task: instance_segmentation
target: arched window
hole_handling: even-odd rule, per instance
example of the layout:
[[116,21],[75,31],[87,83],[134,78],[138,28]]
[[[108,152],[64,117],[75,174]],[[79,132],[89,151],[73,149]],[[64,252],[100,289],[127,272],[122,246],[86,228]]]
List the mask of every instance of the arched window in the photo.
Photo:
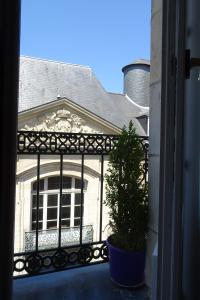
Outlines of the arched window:
[[[40,179],[39,209],[38,217],[39,225],[39,230],[54,229],[59,228],[59,222],[60,190],[60,176],[52,176],[46,178]],[[63,176],[63,180],[61,204],[61,226],[64,228],[78,226],[80,225],[81,203],[81,179],[67,176]],[[37,201],[37,181],[32,182],[32,208],[31,229],[34,230],[36,229],[36,225]],[[85,181],[83,187],[85,193]]]

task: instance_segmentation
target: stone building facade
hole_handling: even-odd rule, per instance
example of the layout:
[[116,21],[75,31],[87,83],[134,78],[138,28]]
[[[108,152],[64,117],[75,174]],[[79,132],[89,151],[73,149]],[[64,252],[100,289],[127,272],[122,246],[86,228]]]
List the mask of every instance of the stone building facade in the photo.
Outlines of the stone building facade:
[[[149,105],[149,79],[150,67],[148,62],[144,60],[138,60],[124,67],[124,94],[110,93],[103,88],[89,67],[26,57],[21,57],[20,62],[19,103],[18,130],[27,131],[52,132],[118,134],[123,126],[128,124],[132,119],[139,135],[144,136],[148,135]],[[15,229],[15,252],[28,251],[34,250],[34,239],[36,219],[35,215],[36,211],[37,159],[34,155],[24,156],[18,155],[17,167],[16,204]],[[58,227],[60,199],[59,195],[60,157],[55,155],[40,156],[40,190],[39,227],[41,238],[39,236],[39,248],[44,249],[50,245],[54,248],[58,240],[56,234]],[[63,156],[63,181],[65,185],[63,189],[63,211],[62,220],[63,228],[61,242],[65,246],[66,239],[71,239],[71,243],[78,242],[80,219],[80,202],[81,156]],[[101,161],[99,156],[85,156],[84,165],[84,202],[83,225],[83,241],[98,241],[100,208]],[[104,206],[103,210],[102,231],[103,238],[106,238],[108,231],[108,211]],[[107,167],[107,161],[105,158],[104,167],[104,175]],[[105,200],[105,189],[102,196]]]

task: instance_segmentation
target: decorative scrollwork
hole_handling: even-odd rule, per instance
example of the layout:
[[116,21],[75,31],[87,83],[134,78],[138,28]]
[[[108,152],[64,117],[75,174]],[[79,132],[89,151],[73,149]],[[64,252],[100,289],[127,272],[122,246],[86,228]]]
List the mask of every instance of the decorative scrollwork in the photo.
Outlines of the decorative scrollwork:
[[48,132],[24,131],[18,131],[17,137],[18,141],[17,146],[17,150],[18,154],[93,154],[108,154],[111,150],[118,139],[118,135],[93,134],[70,133]]
[[68,255],[66,251],[65,253],[65,251],[61,249],[56,252],[55,253],[52,258],[52,263],[53,267],[58,268],[63,268],[67,266],[68,260]]
[[102,248],[97,247],[93,248],[93,256],[95,259],[99,259],[101,256],[101,249]]
[[108,262],[108,252],[107,247],[105,243],[97,243],[96,245],[89,244],[77,247],[71,248],[73,247],[68,247],[55,250],[44,250],[27,254],[25,251],[24,254],[20,253],[18,257],[15,253],[14,270],[16,276],[16,273],[31,274],[36,274],[40,273],[42,274],[59,269],[66,269],[69,267],[80,265],[86,265],[90,263],[90,262],[94,263],[95,261],[102,262]]
[[48,268],[53,264],[52,259],[52,257],[48,255],[46,256],[44,256],[42,261],[42,265],[44,268]]
[[96,128],[92,128],[87,125],[87,121],[75,114],[68,110],[63,106],[63,107],[59,108],[59,109],[44,113],[42,112],[36,117],[33,118],[27,121],[21,122],[20,126],[20,130],[37,131],[51,131],[60,132],[93,133],[99,133],[98,129]]
[[85,264],[90,262],[92,260],[93,256],[92,249],[89,247],[84,247],[80,249],[78,255],[78,260],[81,264]]
[[105,261],[108,261],[109,259],[108,252],[108,248],[106,244],[105,243],[101,246],[100,250],[101,249],[100,253],[100,257]]
[[32,254],[28,256],[25,260],[25,269],[27,273],[32,274],[37,273],[41,270],[42,266],[42,257],[38,254]]
[[15,261],[14,262],[13,271],[18,272],[20,272],[24,270],[25,266],[25,260],[21,258],[20,258]]
[[70,253],[69,256],[69,263],[73,264],[78,261],[78,253],[74,251]]

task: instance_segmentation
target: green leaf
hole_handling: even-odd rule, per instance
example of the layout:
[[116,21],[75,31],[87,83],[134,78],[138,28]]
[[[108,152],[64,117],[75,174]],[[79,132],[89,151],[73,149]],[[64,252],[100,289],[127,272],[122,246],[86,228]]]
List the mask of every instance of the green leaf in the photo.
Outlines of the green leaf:
[[128,128],[124,127],[120,136],[109,156],[109,161],[107,173],[105,176],[106,184],[106,198],[105,203],[109,208],[110,225],[113,233],[113,243],[117,246],[129,250],[141,250],[145,248],[148,226],[148,186],[143,179],[144,175],[143,173],[142,162],[144,159],[144,150],[140,139],[136,132],[132,121],[130,121]]

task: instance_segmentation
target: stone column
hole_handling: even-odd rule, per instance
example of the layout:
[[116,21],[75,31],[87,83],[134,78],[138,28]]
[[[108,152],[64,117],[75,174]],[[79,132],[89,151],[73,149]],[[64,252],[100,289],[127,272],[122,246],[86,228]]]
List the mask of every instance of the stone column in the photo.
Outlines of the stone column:
[[156,247],[158,235],[158,219],[159,197],[159,178],[160,156],[160,127],[161,105],[161,75],[162,41],[162,0],[152,0],[151,19],[151,58],[150,81],[150,109],[149,138],[150,145],[149,154],[149,192],[150,210],[149,231],[149,235],[147,249],[146,274],[146,282],[150,289],[155,290],[156,278],[155,274],[156,266],[156,256],[154,256],[153,253],[156,255]]

